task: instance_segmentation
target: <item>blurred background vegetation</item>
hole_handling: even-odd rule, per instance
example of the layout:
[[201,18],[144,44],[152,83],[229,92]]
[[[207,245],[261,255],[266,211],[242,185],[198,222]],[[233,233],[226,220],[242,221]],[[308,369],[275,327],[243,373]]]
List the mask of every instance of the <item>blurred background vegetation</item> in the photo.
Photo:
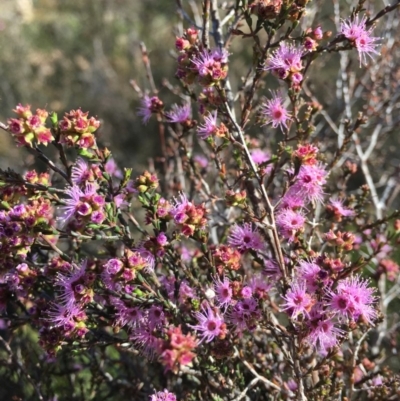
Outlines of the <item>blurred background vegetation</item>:
[[[142,61],[139,43],[145,41],[152,60],[155,79],[159,85],[162,76],[174,77],[174,62],[169,52],[174,43],[173,22],[179,20],[174,1],[140,0],[81,0],[69,1],[47,0],[1,0],[0,29],[0,115],[2,122],[12,115],[11,111],[17,103],[30,103],[34,109],[43,108],[61,113],[79,107],[102,119],[101,139],[104,145],[111,145],[117,159],[132,164],[145,162],[145,155],[149,154],[154,143],[148,138],[153,126],[144,127],[136,116],[135,110],[140,100],[128,82],[134,78],[142,88],[148,87]],[[20,155],[16,150],[7,134],[2,132],[0,138],[0,149],[1,167],[18,163]]]

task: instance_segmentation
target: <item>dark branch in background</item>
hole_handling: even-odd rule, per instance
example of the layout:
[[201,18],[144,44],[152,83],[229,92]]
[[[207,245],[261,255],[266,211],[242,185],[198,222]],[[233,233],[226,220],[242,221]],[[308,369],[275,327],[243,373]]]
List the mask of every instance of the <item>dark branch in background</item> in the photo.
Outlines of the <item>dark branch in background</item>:
[[37,146],[33,146],[33,150],[35,150],[38,155],[38,158],[47,164],[51,169],[59,174],[71,185],[73,185],[73,184],[70,178],[67,173],[66,173],[55,165]]
[[0,343],[2,344],[6,351],[9,356],[22,373],[27,379],[34,389],[36,393],[39,400],[41,401],[45,400],[41,392],[38,381],[37,383],[26,370],[23,364],[19,359],[13,352],[9,344],[5,341],[1,335],[0,336]]
[[210,45],[209,40],[209,34],[210,4],[210,0],[204,0],[203,5],[203,21],[202,38],[202,42],[203,46],[205,49],[209,49]]
[[367,20],[366,24],[368,27],[372,25],[373,23],[386,14],[400,7],[400,1],[397,1],[397,3],[391,6],[389,5],[387,6],[379,12],[378,13],[374,18],[370,19]]
[[146,74],[146,76],[149,82],[153,94],[157,94],[158,92],[154,80],[151,68],[150,60],[148,54],[146,46],[144,42],[140,42],[140,48],[142,56],[142,60],[145,68]]

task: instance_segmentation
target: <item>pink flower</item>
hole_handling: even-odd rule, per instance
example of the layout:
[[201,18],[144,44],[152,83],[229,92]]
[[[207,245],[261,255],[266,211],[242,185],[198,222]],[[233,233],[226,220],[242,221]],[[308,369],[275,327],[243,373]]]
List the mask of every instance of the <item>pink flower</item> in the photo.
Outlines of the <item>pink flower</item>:
[[74,330],[77,322],[81,321],[86,320],[86,315],[84,311],[77,305],[61,305],[55,303],[51,305],[51,309],[47,313],[46,321],[47,319],[53,327],[62,327],[66,332],[70,332]]
[[245,299],[240,301],[235,305],[235,309],[245,316],[249,317],[253,314],[258,312],[258,308],[257,301],[253,298],[247,298]]
[[180,303],[184,303],[187,299],[196,299],[196,295],[194,290],[191,288],[186,280],[183,280],[180,285],[179,290],[179,301]]
[[316,301],[307,292],[305,282],[294,282],[291,287],[283,298],[286,302],[282,304],[282,310],[286,311],[295,321],[299,316],[308,316],[309,312]]
[[241,226],[235,225],[231,230],[228,239],[228,245],[236,248],[241,251],[251,250],[262,250],[264,247],[264,242],[262,238],[257,229],[253,229],[251,223],[246,223]]
[[205,156],[201,155],[194,155],[193,158],[194,162],[203,169],[207,168],[208,164],[209,164],[209,160]]
[[175,394],[171,393],[167,390],[165,389],[164,391],[158,392],[153,395],[150,396],[150,401],[177,401]]
[[316,165],[302,165],[298,174],[296,178],[296,182],[290,189],[288,193],[291,195],[297,194],[304,197],[304,199],[310,202],[315,201],[322,201],[324,192],[323,191],[323,186],[326,182],[327,172],[322,165],[314,164]]
[[173,105],[172,106],[172,110],[169,112],[164,113],[169,121],[169,122],[176,123],[184,123],[190,120],[191,114],[191,109],[190,104],[187,104],[183,106],[179,106],[175,104]]
[[319,350],[322,354],[326,354],[329,349],[337,345],[339,338],[344,336],[344,331],[335,326],[333,320],[322,317],[313,322],[313,327],[309,334],[307,338],[310,343]]
[[198,325],[189,325],[198,332],[200,332],[201,339],[199,343],[206,341],[207,343],[211,342],[214,338],[224,334],[225,330],[225,326],[223,318],[219,314],[218,312],[213,310],[208,303],[206,305],[202,304],[202,312],[197,312],[194,314],[198,321]]
[[269,259],[264,259],[264,268],[263,273],[270,279],[274,282],[279,280],[282,276],[282,273],[276,261]]
[[144,246],[145,242],[141,242],[137,248],[133,249],[138,255],[145,263],[145,268],[144,266],[145,271],[150,272],[154,271],[155,266],[156,262],[156,259],[153,253]]
[[113,177],[120,179],[123,178],[123,174],[121,170],[119,168],[117,164],[113,158],[111,158],[105,163],[104,168],[105,172],[109,174],[112,178]]
[[163,341],[159,338],[154,335],[152,330],[148,327],[141,325],[137,326],[139,327],[134,327],[131,335],[129,340],[133,341],[138,350],[146,356],[149,360],[153,360],[157,355],[158,357],[162,349],[162,345]]
[[356,321],[361,318],[372,325],[378,314],[373,306],[377,298],[373,295],[375,289],[367,287],[368,281],[364,280],[359,277],[351,277],[340,281],[337,286],[336,292],[331,292],[330,308],[335,312],[343,316]]
[[125,325],[125,324],[131,327],[135,327],[139,325],[139,324],[143,322],[143,312],[137,307],[130,307],[132,308],[127,308],[123,310],[119,310],[116,315],[118,318],[118,320],[121,325]]
[[92,175],[91,169],[89,165],[84,159],[80,158],[78,158],[76,162],[72,167],[71,172],[71,179],[73,184],[78,186],[84,184],[91,179]]
[[153,330],[162,326],[165,320],[165,316],[163,308],[160,306],[154,305],[153,304],[148,311],[147,317],[148,323],[150,330]]
[[73,270],[65,273],[59,273],[57,277],[56,284],[60,289],[59,299],[61,303],[69,307],[76,304],[87,304],[93,299],[93,291],[89,287],[90,282],[86,276],[86,270],[87,262],[85,261],[79,266],[73,265]]
[[[271,157],[270,153],[268,151],[264,151],[260,149],[254,149],[250,151],[251,157],[254,163],[259,166],[266,162],[270,161]],[[267,174],[270,173],[273,167],[272,163],[269,163],[260,168],[260,172],[263,174]]]
[[279,48],[272,53],[271,57],[267,60],[267,64],[264,70],[272,70],[276,72],[281,79],[285,79],[292,73],[300,72],[303,68],[301,58],[304,52],[304,49],[282,43],[281,43]]
[[223,277],[222,281],[218,276],[214,280],[214,286],[216,294],[216,298],[218,303],[220,307],[225,307],[229,306],[232,300],[232,289],[230,286],[230,282],[228,278],[224,277]]
[[214,65],[214,57],[209,52],[206,48],[198,56],[193,58],[192,61],[195,67],[195,69],[200,76],[206,76],[210,74],[212,74],[212,70]]
[[269,152],[261,150],[262,149],[254,149],[250,151],[251,157],[254,163],[258,165],[266,162],[270,160],[270,156]]
[[373,37],[372,34],[373,28],[367,29],[366,22],[367,24],[367,19],[364,15],[360,21],[358,15],[352,20],[342,21],[341,26],[341,33],[355,46],[358,51],[360,60],[360,66],[362,64],[367,65],[367,56],[372,58],[372,54],[380,54],[375,49],[376,45],[377,46],[376,42],[380,39],[377,37]]
[[217,124],[217,112],[216,110],[213,112],[209,112],[207,116],[204,117],[204,124],[198,126],[197,131],[199,138],[204,139],[206,139],[212,135],[214,135],[218,129]]
[[262,298],[272,287],[272,285],[266,277],[260,274],[256,274],[251,277],[251,278],[249,282],[249,285],[251,289],[254,296]]
[[296,273],[297,278],[302,281],[305,281],[307,288],[310,292],[313,292],[327,284],[328,280],[328,275],[326,271],[321,269],[318,265],[312,262],[308,262],[303,260],[304,261],[300,261],[299,266]]
[[303,229],[306,220],[302,213],[294,211],[290,209],[281,209],[276,216],[276,223],[280,233],[283,237],[289,240],[289,242],[294,241],[296,234]]
[[90,198],[96,194],[96,186],[91,184],[87,184],[83,190],[76,185],[74,185],[66,190],[65,193],[69,198],[64,199],[65,206],[61,206],[63,220],[67,221],[73,217],[75,213],[79,213],[81,215],[85,215],[84,211],[85,205],[89,206],[85,201],[85,199]]
[[230,323],[238,334],[242,335],[245,330],[252,330],[256,327],[258,319],[260,318],[260,313],[257,302],[254,298],[249,298],[237,302],[233,307],[228,313],[228,318]]
[[223,64],[226,64],[228,61],[229,52],[224,48],[220,49],[218,48],[211,50],[211,54],[214,60]]
[[288,111],[283,105],[283,100],[281,96],[276,92],[272,92],[272,99],[266,101],[261,107],[260,113],[265,120],[265,123],[262,125],[271,124],[276,129],[279,125],[283,130],[283,127],[287,128],[287,121],[290,117],[290,113]]
[[223,50],[215,49],[211,51],[204,49],[199,55],[195,56],[191,61],[194,66],[194,70],[198,73],[200,77],[207,78],[212,82],[216,80],[224,79],[227,73],[226,66],[228,59],[228,53],[224,48]]
[[251,287],[249,286],[244,286],[241,290],[241,295],[244,299],[248,299],[252,297],[253,295],[253,291]]
[[329,201],[330,205],[327,206],[327,209],[333,212],[336,216],[341,217],[351,217],[355,215],[355,211],[351,209],[344,206],[343,203],[344,203],[343,199],[330,199]]
[[304,197],[300,195],[297,191],[291,191],[289,190],[284,196],[281,200],[277,207],[280,209],[292,209],[294,210],[299,209],[304,207],[304,203],[305,203]]
[[146,95],[142,98],[141,103],[141,107],[138,108],[137,114],[142,117],[142,122],[146,124],[149,120],[152,114],[161,111],[163,104],[161,100],[156,96],[150,97]]

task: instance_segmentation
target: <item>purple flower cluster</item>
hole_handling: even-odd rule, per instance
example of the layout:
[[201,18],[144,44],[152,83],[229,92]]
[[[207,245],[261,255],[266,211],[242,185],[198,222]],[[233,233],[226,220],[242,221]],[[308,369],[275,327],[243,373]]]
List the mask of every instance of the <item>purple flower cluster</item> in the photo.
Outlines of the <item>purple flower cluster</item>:
[[[306,85],[312,62],[326,53],[357,49],[362,64],[376,53],[377,41],[369,19],[356,15],[342,22],[339,35],[330,40],[331,32],[299,24],[308,1],[257,1],[232,9],[219,24],[209,27],[226,8],[215,9],[213,2],[204,2],[204,29],[186,28],[176,40],[177,77],[185,87],[173,93],[188,96],[191,102],[164,108],[155,86],[151,97],[133,85],[142,98],[138,113],[145,124],[156,114],[163,140],[162,153],[143,173],[131,179],[132,169],[119,169],[109,150],[98,148],[95,133],[101,122],[78,109],[68,112],[60,122],[55,114],[51,115],[52,129],[46,128],[47,111],[17,105],[17,117],[0,126],[41,159],[50,170],[45,173],[0,171],[0,328],[9,327],[16,331],[29,322],[38,332],[40,345],[55,362],[62,347],[91,353],[90,364],[97,381],[117,386],[125,380],[109,380],[105,362],[96,363],[105,346],[114,348],[121,366],[129,361],[138,377],[138,390],[155,388],[156,382],[143,380],[142,373],[163,372],[165,381],[185,399],[321,399],[339,394],[352,401],[366,383],[379,388],[379,399],[391,399],[380,355],[372,354],[364,340],[369,327],[379,324],[378,295],[372,283],[377,280],[383,307],[398,295],[400,266],[391,257],[400,232],[400,220],[390,227],[390,219],[398,218],[398,213],[384,214],[393,201],[392,188],[373,188],[377,179],[365,157],[373,151],[359,132],[372,126],[384,105],[399,106],[380,99],[380,91],[393,95],[390,79],[377,91],[380,71],[364,75],[356,89],[371,88],[373,102],[363,98],[365,114],[373,121],[368,125],[363,115],[339,126],[337,139],[327,134],[320,138],[325,127],[335,128],[335,123],[314,95],[312,85]],[[228,72],[230,42],[240,35],[254,42],[254,65],[265,66],[258,71],[251,65],[241,88],[232,98]],[[267,100],[262,97],[265,76],[287,87],[288,107],[283,92],[273,91]],[[53,163],[36,145],[53,143],[60,157]],[[150,401],[177,401],[177,396],[166,389],[149,396]],[[396,337],[382,324],[378,344],[387,335],[395,349]],[[349,180],[357,171],[356,158],[361,159],[363,179]],[[281,129],[257,133],[257,123]],[[265,396],[255,385],[260,380],[269,388]],[[68,147],[74,147],[79,156],[72,161]],[[316,382],[304,380],[314,371]],[[209,47],[213,35],[219,48]],[[35,386],[37,393],[51,386]],[[353,112],[361,100],[350,103]],[[228,35],[220,33],[230,25]],[[53,214],[58,207],[58,223]]]
[[268,59],[264,68],[266,70],[272,70],[281,80],[287,80],[296,85],[300,84],[303,79],[303,76],[301,72],[303,70],[302,57],[306,50],[301,47],[296,47],[290,44],[281,43],[278,49],[274,51]]
[[344,279],[334,280],[334,276],[327,270],[318,265],[315,261],[301,261],[295,272],[295,276],[286,294],[281,297],[284,301],[280,307],[289,315],[294,323],[304,334],[305,341],[317,348],[322,354],[326,354],[331,348],[336,346],[344,339],[346,332],[345,328],[355,322],[362,321],[372,325],[377,317],[375,305],[376,298],[373,294],[375,289],[368,287],[368,282],[356,276],[348,277]]
[[380,54],[375,49],[378,44],[376,42],[380,40],[380,38],[372,36],[373,27],[367,29],[367,19],[364,15],[360,20],[358,15],[352,19],[342,21],[341,26],[341,32],[356,48],[359,54],[360,66],[363,64],[366,65],[367,63],[367,56],[372,58],[373,54]]
[[283,100],[281,95],[276,92],[272,94],[272,100],[267,100],[262,104],[260,112],[262,117],[265,121],[264,125],[271,124],[275,128],[279,126],[282,128],[280,129],[287,128],[287,123],[290,119],[290,114],[283,104]]

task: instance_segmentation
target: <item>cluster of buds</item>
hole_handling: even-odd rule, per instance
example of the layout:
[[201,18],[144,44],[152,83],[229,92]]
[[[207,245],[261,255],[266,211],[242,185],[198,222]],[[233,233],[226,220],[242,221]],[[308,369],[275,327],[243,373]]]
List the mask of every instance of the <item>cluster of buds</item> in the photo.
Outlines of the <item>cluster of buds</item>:
[[49,277],[53,277],[57,276],[58,273],[65,273],[73,270],[73,266],[69,262],[64,260],[59,256],[55,256],[46,264],[44,272],[45,276]]
[[178,61],[178,67],[176,76],[187,84],[192,84],[197,77],[200,84],[207,87],[215,85],[222,80],[226,78],[228,71],[228,53],[223,49],[212,49],[214,50],[205,49],[199,51],[200,44],[198,40],[198,31],[190,28],[185,31],[182,37],[177,38],[176,43],[176,47],[179,52]]
[[[30,199],[42,196],[43,192],[41,189],[50,186],[50,175],[46,172],[38,174],[35,170],[29,171],[25,173],[24,178],[19,175],[9,170],[7,171],[0,171],[0,193],[1,199],[9,204],[17,204],[22,196],[28,196]],[[25,182],[36,186],[37,188],[30,187],[25,185]]]
[[165,248],[164,248],[168,243],[168,239],[164,232],[160,232],[157,236],[153,237],[150,238],[142,243],[142,249],[146,250],[147,251],[151,253],[149,254],[159,257],[163,257],[165,253]]
[[170,202],[163,198],[158,196],[153,199],[154,203],[152,208],[148,208],[146,212],[146,219],[145,217],[146,224],[151,224],[157,221],[162,221],[166,222],[166,221],[170,220],[171,216],[170,217],[170,212],[173,207]]
[[8,120],[9,130],[16,140],[17,146],[25,146],[32,147],[37,144],[42,144],[46,145],[52,142],[54,139],[50,130],[45,126],[45,122],[48,116],[48,111],[41,109],[37,109],[35,114],[32,113],[30,105],[23,106],[20,104],[13,110],[18,116],[18,118],[12,118]]
[[76,110],[72,110],[68,113],[66,113],[62,120],[59,122],[60,136],[60,143],[66,144],[67,146],[74,147],[74,146],[83,149],[91,149],[96,148],[96,140],[94,134],[100,125],[100,121],[92,117],[88,118],[88,112],[84,113],[81,109]]
[[319,26],[315,28],[314,29],[310,28],[306,31],[306,36],[304,37],[303,44],[305,48],[309,51],[314,51],[316,50],[318,46],[318,42],[322,40],[331,36],[331,32],[323,32],[320,26]]
[[38,174],[35,170],[31,170],[31,171],[26,172],[24,176],[25,180],[30,184],[47,187],[51,185],[50,177],[49,173],[45,172]]
[[131,250],[125,247],[124,255],[120,258],[109,259],[103,266],[102,278],[105,285],[109,290],[118,291],[124,290],[127,293],[131,293],[133,289],[133,281],[136,277],[137,272],[142,270],[149,265],[148,259],[146,257],[142,256],[140,252]]
[[31,200],[27,205],[20,204],[16,205],[9,209],[0,211],[0,240],[1,252],[0,259],[4,265],[6,260],[14,258],[17,254],[20,258],[25,258],[39,232],[49,230],[51,221],[53,216],[53,211],[50,202],[44,199]]
[[325,238],[328,242],[329,244],[345,251],[349,251],[353,249],[354,243],[356,239],[354,235],[349,232],[345,232],[343,233],[339,231],[338,230],[335,234],[331,229],[329,232],[325,234]]
[[157,188],[159,184],[159,181],[156,175],[151,173],[147,171],[144,172],[144,173],[137,178],[136,179],[134,184],[134,188],[140,193],[145,193],[151,190],[153,190]]
[[296,21],[300,20],[303,13],[305,7],[310,0],[296,0],[292,2],[291,3],[289,8],[287,11],[287,19],[291,21]]
[[380,260],[376,275],[379,277],[382,274],[386,274],[388,280],[394,282],[399,275],[400,268],[398,264],[394,261],[390,259],[382,259],[384,260]]
[[336,273],[340,272],[345,268],[345,264],[343,262],[340,258],[331,258],[325,255],[324,257],[320,257],[321,260],[317,263],[326,270]]
[[257,0],[252,3],[249,7],[252,13],[256,15],[263,20],[268,20],[276,18],[280,14],[282,6],[283,0]]
[[220,245],[219,247],[212,249],[212,253],[215,267],[221,276],[225,270],[232,270],[237,271],[240,267],[241,255],[239,251],[233,248],[226,245]]
[[184,33],[182,37],[177,37],[175,42],[175,46],[178,51],[185,51],[190,49],[197,44],[198,40],[198,31],[193,28],[189,28],[184,31]]
[[182,235],[189,237],[194,235],[196,231],[203,230],[207,222],[206,215],[207,211],[204,204],[196,205],[188,200],[185,195],[182,194],[175,204],[170,213],[175,223],[180,227]]
[[247,198],[246,191],[244,190],[237,192],[236,192],[232,190],[227,190],[225,194],[225,198],[227,206],[231,207],[234,206],[244,206]]
[[36,280],[37,272],[29,267],[26,263],[21,263],[5,275],[5,279],[4,281],[10,291],[18,295],[24,297],[28,295],[32,287]]
[[217,107],[223,104],[223,99],[220,94],[214,86],[210,86],[212,87],[207,87],[203,88],[198,98],[199,109],[199,113],[203,115],[205,114],[207,110],[213,110]]
[[165,366],[165,370],[177,373],[181,367],[189,364],[193,359],[196,356],[193,350],[197,347],[198,343],[194,335],[188,334],[183,334],[181,328],[182,327],[170,327],[167,332],[167,340],[163,343],[160,359],[161,363]]
[[316,157],[318,153],[318,148],[311,144],[299,144],[297,148],[292,154],[292,156],[295,162],[299,161],[301,165],[314,165],[318,162]]

